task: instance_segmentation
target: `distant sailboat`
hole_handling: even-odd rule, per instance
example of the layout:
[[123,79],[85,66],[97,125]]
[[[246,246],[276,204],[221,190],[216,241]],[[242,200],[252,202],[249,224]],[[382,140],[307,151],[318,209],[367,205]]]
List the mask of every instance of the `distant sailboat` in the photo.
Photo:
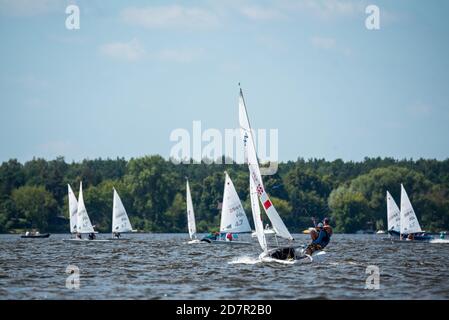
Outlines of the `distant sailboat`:
[[236,238],[238,234],[247,233],[251,233],[251,228],[247,217],[235,188],[235,187],[227,172],[225,172],[225,181],[222,206],[221,216],[220,231],[219,235],[211,237],[212,236],[206,236],[202,241],[219,244],[242,245],[249,245],[252,243],[238,240]]
[[[76,233],[77,237],[72,239],[64,239],[64,241],[86,241],[93,242],[91,241],[100,242],[104,242],[109,241],[104,239],[95,239],[95,233],[98,233],[94,229],[92,225],[85,206],[83,197],[82,182],[80,182],[80,186],[79,197],[77,205]],[[87,239],[81,237],[82,234],[89,234],[89,238]],[[69,200],[70,198],[70,192],[69,194]],[[73,205],[73,198],[72,203]]]
[[406,191],[403,185],[401,183],[401,195],[400,224],[400,230],[401,236],[407,236],[407,239],[411,240],[424,241],[429,241],[433,239],[433,237],[424,234],[421,228],[414,210],[408,196]]
[[68,183],[68,199],[69,209],[70,227],[70,231],[73,235],[77,233],[77,224],[78,218],[77,216],[78,202],[74,193],[70,185]]
[[400,210],[387,190],[387,210],[388,228],[388,232],[391,236],[391,240],[396,241],[412,240],[415,241],[429,241],[433,239],[433,237],[425,234],[421,228],[416,215],[406,191],[403,185],[401,183],[401,206]]
[[239,105],[239,121],[241,134],[244,142],[245,154],[245,159],[248,165],[250,177],[250,196],[256,232],[258,241],[263,251],[259,257],[263,260],[283,260],[310,261],[316,257],[325,255],[325,251],[317,251],[310,257],[305,256],[301,247],[295,247],[291,245],[285,247],[281,247],[269,250],[267,244],[260,211],[259,200],[271,222],[276,235],[287,240],[291,243],[293,238],[278,213],[266,192],[264,188],[261,175],[253,136],[242,91],[240,88]]
[[121,233],[134,232],[137,230],[133,230],[128,216],[125,208],[117,192],[114,187],[113,192],[113,202],[112,225],[112,231],[113,239],[116,240],[121,239],[120,236]]
[[191,244],[196,243],[200,243],[200,240],[197,239],[196,232],[196,225],[194,212],[192,200],[189,183],[188,179],[186,179],[186,196],[187,216],[188,228],[190,239],[189,243]]
[[386,194],[387,204],[387,219],[388,231],[391,232],[400,232],[400,210],[390,193],[387,190]]

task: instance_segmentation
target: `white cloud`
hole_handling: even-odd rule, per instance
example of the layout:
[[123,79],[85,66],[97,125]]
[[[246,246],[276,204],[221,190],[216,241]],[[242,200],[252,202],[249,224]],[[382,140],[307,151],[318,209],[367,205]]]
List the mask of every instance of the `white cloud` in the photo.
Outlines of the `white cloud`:
[[314,46],[323,49],[331,49],[336,47],[336,39],[333,38],[319,37],[316,36],[311,38],[311,41]]
[[132,41],[126,42],[116,42],[104,44],[100,46],[99,50],[102,54],[111,58],[128,61],[135,61],[139,60],[145,56],[145,51],[140,42],[135,39],[130,40]]
[[431,114],[433,110],[432,106],[422,103],[418,103],[414,105],[413,105],[410,107],[408,109],[411,115],[416,117],[427,116]]
[[205,9],[192,7],[190,8],[178,5],[172,5],[168,6],[149,7],[141,8],[131,7],[123,10],[121,14],[124,21],[130,24],[150,28],[206,28],[214,26],[218,24],[218,17],[213,13]]
[[240,8],[240,11],[243,15],[252,20],[272,20],[279,19],[284,17],[284,15],[282,14],[277,10],[273,8],[266,8],[259,6],[247,6]]
[[341,17],[341,16],[345,17],[353,15],[357,13],[364,14],[364,10],[366,6],[363,1],[334,0],[310,0],[296,1],[288,0],[281,3],[281,4],[285,9],[298,11],[322,18]]
[[[58,11],[59,10],[63,10],[65,2],[60,0],[0,0],[0,14],[4,15],[15,16],[33,16],[46,14]],[[65,11],[61,11],[62,13]]]
[[203,50],[199,49],[200,50],[186,49],[164,49],[157,53],[155,56],[161,60],[182,63],[186,63],[191,62],[201,57],[203,53]]

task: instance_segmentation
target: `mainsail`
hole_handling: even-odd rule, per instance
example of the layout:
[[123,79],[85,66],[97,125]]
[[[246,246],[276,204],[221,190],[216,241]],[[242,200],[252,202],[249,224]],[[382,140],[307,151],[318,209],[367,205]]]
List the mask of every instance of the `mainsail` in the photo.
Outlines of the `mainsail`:
[[388,227],[388,231],[393,231],[400,232],[401,221],[400,218],[400,210],[390,193],[387,191],[386,195],[387,203],[387,213]]
[[418,221],[414,210],[403,185],[401,183],[401,207],[400,211],[401,223],[400,230],[401,234],[419,233],[422,232],[421,228]]
[[273,228],[278,236],[286,239],[293,240],[292,236],[286,227],[274,206],[265,191],[263,184],[257,157],[254,140],[243,96],[242,90],[240,88],[239,105],[239,118],[241,134],[243,138],[245,149],[245,157],[249,167],[250,177],[253,181],[256,192],[261,203],[266,213],[272,224]]
[[114,190],[113,201],[113,207],[112,228],[112,232],[124,233],[125,232],[133,232],[132,227],[125,208],[117,192],[114,187],[113,192]]
[[191,239],[197,238],[196,237],[196,226],[194,212],[192,200],[190,191],[189,182],[187,179],[186,184],[186,192],[187,212],[187,217],[189,234]]
[[221,216],[220,231],[223,232],[239,233],[252,232],[246,215],[238,195],[236,191],[232,181],[229,176],[227,172],[225,172],[225,182],[223,199]]
[[78,203],[75,195],[70,185],[68,183],[68,198],[69,208],[70,228],[70,232],[72,233],[76,233],[77,231],[77,215]]
[[261,247],[264,251],[267,251],[267,244],[265,234],[264,232],[262,219],[259,202],[258,196],[254,183],[253,179],[250,176],[250,196],[252,211],[253,219],[255,227],[257,238]]
[[78,233],[92,233],[95,231],[94,230],[86,210],[83,198],[82,185],[82,181],[80,184],[79,201],[78,200],[77,216],[77,229]]

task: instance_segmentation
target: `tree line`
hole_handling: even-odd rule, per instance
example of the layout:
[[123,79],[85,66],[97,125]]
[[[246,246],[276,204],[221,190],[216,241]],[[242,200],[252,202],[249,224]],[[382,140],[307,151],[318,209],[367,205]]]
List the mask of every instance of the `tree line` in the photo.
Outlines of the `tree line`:
[[[249,195],[249,179],[247,166],[243,164],[175,164],[157,155],[138,158],[97,159],[68,163],[61,157],[49,161],[37,158],[22,164],[14,159],[2,163],[0,167],[0,233],[17,232],[33,228],[50,232],[65,232],[69,231],[67,184],[71,185],[77,197],[80,180],[83,182],[83,194],[88,213],[97,230],[101,232],[111,232],[113,186],[118,191],[135,229],[150,232],[187,232],[185,189],[185,177],[189,178],[198,231],[205,232],[218,229],[224,182],[224,170],[228,172],[233,181],[251,223],[252,219]],[[263,177],[265,187],[280,215],[291,232],[296,233],[312,225],[312,218],[321,219],[329,216],[336,232],[355,232],[361,229],[387,229],[385,193],[388,189],[400,206],[400,183],[404,184],[423,229],[433,232],[449,229],[449,158],[443,161],[423,159],[416,160],[385,158],[367,158],[359,162],[337,160],[311,159],[301,159],[280,163],[276,175]]]

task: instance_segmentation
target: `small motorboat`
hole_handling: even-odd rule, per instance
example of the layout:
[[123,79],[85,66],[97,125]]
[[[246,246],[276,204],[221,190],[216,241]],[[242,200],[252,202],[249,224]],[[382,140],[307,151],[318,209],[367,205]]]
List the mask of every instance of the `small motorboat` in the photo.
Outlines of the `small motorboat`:
[[25,234],[21,235],[21,238],[47,238],[51,235],[49,233],[45,233],[41,234],[38,232],[26,232]]

